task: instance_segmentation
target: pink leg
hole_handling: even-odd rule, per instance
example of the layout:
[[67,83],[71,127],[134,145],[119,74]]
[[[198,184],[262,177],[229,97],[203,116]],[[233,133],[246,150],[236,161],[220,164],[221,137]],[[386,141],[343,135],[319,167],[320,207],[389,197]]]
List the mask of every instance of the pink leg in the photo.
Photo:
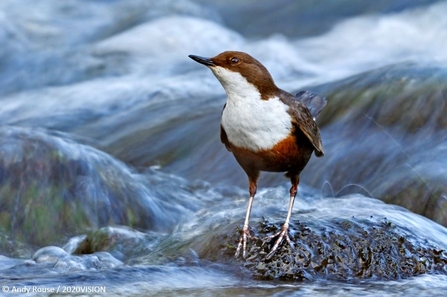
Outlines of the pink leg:
[[243,227],[242,232],[235,255],[235,259],[239,256],[241,248],[242,248],[242,256],[245,260],[246,254],[246,246],[247,238],[251,238],[252,237],[250,233],[249,220],[251,212],[253,202],[255,194],[256,194],[257,186],[256,181],[249,180],[249,188],[250,196]]
[[292,180],[291,181],[292,185],[290,189],[290,198],[287,216],[285,221],[279,232],[273,235],[268,237],[269,238],[273,238],[278,236],[278,237],[275,243],[270,252],[266,257],[266,259],[270,259],[274,254],[284,239],[285,238],[289,245],[293,248],[293,245],[290,240],[288,233],[289,225],[294,203],[295,198],[297,194],[297,190],[299,182],[299,176],[295,176],[290,179]]

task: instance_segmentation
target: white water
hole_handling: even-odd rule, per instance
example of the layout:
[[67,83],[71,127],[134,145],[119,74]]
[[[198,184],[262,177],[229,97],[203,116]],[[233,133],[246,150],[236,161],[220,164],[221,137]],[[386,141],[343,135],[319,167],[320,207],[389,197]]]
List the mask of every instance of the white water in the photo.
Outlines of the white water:
[[[187,58],[189,54],[212,56],[223,50],[241,50],[249,52],[266,65],[281,88],[291,91],[307,85],[333,81],[386,65],[409,61],[424,65],[446,66],[447,60],[447,2],[390,14],[376,14],[345,19],[320,36],[297,39],[287,38],[279,33],[266,38],[254,40],[230,29],[220,21],[213,21],[207,9],[186,1],[165,1],[154,8],[144,1],[118,1],[109,6],[94,2],[78,5],[78,1],[56,2],[35,6],[34,1],[23,1],[21,6],[13,6],[14,0],[1,2],[0,24],[1,60],[6,65],[0,80],[2,91],[9,94],[0,97],[0,124],[51,128],[63,131],[74,131],[81,136],[106,143],[124,139],[131,132],[142,138],[148,135],[137,133],[146,129],[157,132],[179,119],[193,118],[211,110],[218,118],[223,101],[209,102],[220,95],[223,99],[224,91],[210,72]],[[131,265],[122,270],[75,271],[65,275],[45,267],[39,268],[30,261],[29,266],[17,267],[17,275],[22,275],[23,279],[14,279],[5,270],[0,281],[9,285],[32,283],[39,285],[78,284],[90,272],[91,284],[106,284],[122,294],[205,295],[212,289],[223,295],[253,294],[259,296],[283,295],[308,296],[374,296],[386,294],[396,296],[438,296],[447,290],[445,276],[429,275],[391,282],[370,282],[358,284],[321,283],[293,284],[258,282],[239,278],[221,268],[164,266],[154,273],[150,268]],[[219,224],[242,220],[246,205],[246,189],[224,192],[212,185],[208,191],[198,190],[189,181],[179,180],[174,172],[162,176],[152,175],[154,188],[187,215],[200,206],[194,217],[176,226],[176,232],[187,239],[200,234]],[[332,201],[323,200],[306,203],[300,195],[293,214],[304,218],[313,216],[305,213],[317,209],[328,216],[359,215],[366,209],[378,216],[386,216],[442,246],[446,244],[445,228],[418,216],[361,196]],[[260,190],[253,209],[253,219],[261,218],[265,208],[277,215],[285,213],[287,205],[287,188],[281,187]],[[178,149],[168,158],[181,158],[191,144],[179,141],[184,134],[183,123],[162,138],[148,143],[146,147],[170,145]],[[23,264],[21,260],[0,257],[0,262],[9,268]],[[198,135],[209,128],[217,139],[218,120],[215,127],[194,127]],[[203,204],[181,205],[176,198],[193,203],[198,196]],[[219,162],[213,153],[204,157],[205,162]],[[126,143],[122,141],[122,150],[131,155]],[[217,170],[232,164],[223,160]],[[134,14],[139,15],[133,23],[126,20]],[[122,280],[126,285],[116,285],[117,279]],[[172,191],[179,186],[183,191]]]

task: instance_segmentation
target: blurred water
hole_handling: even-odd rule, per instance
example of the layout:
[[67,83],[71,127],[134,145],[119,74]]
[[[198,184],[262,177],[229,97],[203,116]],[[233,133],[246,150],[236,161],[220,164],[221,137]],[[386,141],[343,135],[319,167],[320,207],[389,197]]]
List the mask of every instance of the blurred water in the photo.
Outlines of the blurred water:
[[[328,104],[319,118],[326,154],[324,158],[311,160],[303,174],[293,219],[319,224],[333,218],[386,218],[402,228],[409,230],[414,238],[435,245],[443,251],[446,247],[447,201],[445,165],[447,160],[445,126],[447,63],[446,47],[447,1],[379,1],[365,5],[352,1],[321,4],[287,1],[273,5],[254,1],[205,2],[201,1],[81,1],[48,1],[37,4],[27,0],[3,0],[0,6],[0,103],[0,285],[12,287],[105,286],[108,294],[124,295],[197,296],[209,295],[304,296],[322,295],[363,296],[392,295],[442,296],[446,289],[445,275],[429,274],[396,281],[365,280],[342,284],[324,279],[300,283],[255,281],[236,263],[229,263],[217,256],[216,245],[209,245],[242,221],[247,201],[246,176],[219,141],[219,118],[225,99],[224,91],[209,71],[191,62],[186,55],[212,56],[230,49],[248,51],[269,69],[279,87],[292,92],[307,88],[328,97]],[[252,227],[264,217],[276,221],[283,220],[287,205],[287,181],[279,174],[264,174],[252,213]],[[406,207],[410,212],[376,199]]]

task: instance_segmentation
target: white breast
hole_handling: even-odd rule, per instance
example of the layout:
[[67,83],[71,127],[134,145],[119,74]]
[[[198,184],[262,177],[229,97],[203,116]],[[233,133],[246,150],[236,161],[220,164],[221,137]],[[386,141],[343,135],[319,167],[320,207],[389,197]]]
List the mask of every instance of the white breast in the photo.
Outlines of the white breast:
[[290,116],[287,112],[288,106],[282,103],[277,97],[266,100],[261,99],[259,91],[241,75],[237,72],[229,71],[221,67],[214,67],[212,70],[225,89],[227,94],[227,103],[222,115],[221,123],[227,135],[229,141],[234,145],[256,151],[270,148],[288,136],[292,128],[291,120]]

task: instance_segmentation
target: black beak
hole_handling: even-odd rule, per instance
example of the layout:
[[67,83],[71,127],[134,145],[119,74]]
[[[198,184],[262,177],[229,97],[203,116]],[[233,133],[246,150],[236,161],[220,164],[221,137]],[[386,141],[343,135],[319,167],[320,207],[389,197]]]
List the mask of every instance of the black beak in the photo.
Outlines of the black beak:
[[194,55],[189,55],[189,57],[197,62],[202,64],[206,66],[215,66],[214,62],[211,59],[198,56]]

